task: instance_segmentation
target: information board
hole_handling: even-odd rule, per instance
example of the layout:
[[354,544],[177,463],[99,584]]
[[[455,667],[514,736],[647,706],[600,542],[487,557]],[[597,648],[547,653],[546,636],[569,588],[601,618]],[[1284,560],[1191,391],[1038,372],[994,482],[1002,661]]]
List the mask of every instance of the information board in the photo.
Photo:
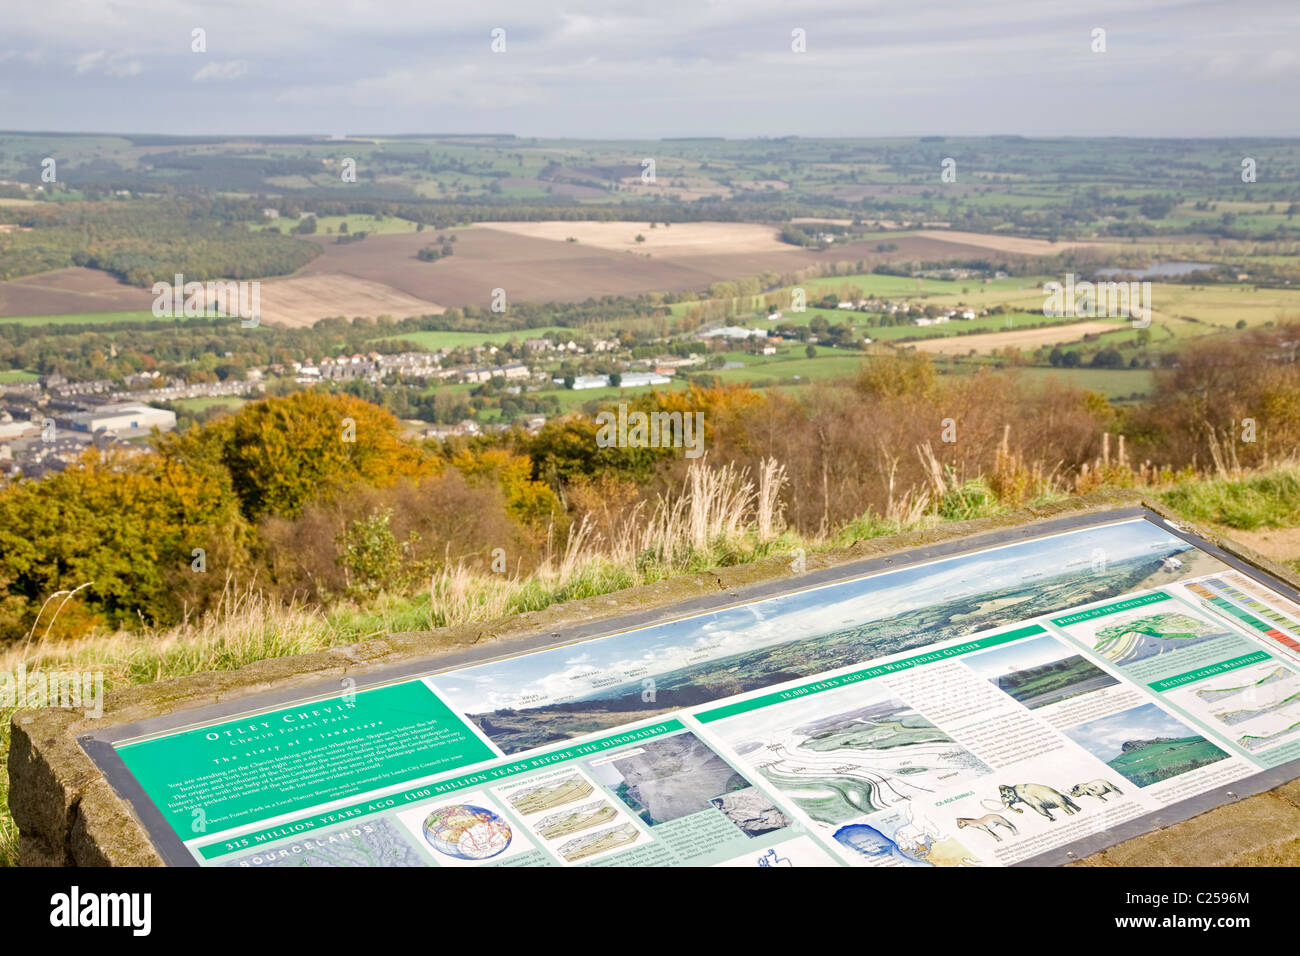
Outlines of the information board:
[[1300,758],[1300,606],[1290,589],[1140,508],[947,546],[948,554],[878,560],[835,572],[841,578],[710,611],[451,669],[410,676],[189,726],[118,728],[85,743],[117,788],[133,803],[168,862],[216,866],[995,866],[1050,859],[1069,846],[1099,848],[1193,810],[1211,794],[1244,793]]

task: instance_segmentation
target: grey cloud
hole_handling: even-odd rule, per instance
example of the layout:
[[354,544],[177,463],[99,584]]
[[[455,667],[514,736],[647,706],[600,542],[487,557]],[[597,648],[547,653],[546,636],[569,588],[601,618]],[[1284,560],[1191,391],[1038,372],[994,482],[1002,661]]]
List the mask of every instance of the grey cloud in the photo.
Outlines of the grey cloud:
[[[191,132],[220,128],[251,133],[501,131],[532,135],[650,138],[668,135],[844,135],[1019,133],[1029,135],[1294,135],[1300,59],[1293,51],[1300,8],[1287,0],[1250,4],[1181,0],[1098,0],[1085,7],[1063,0],[870,2],[745,0],[565,0],[514,0],[492,5],[352,0],[320,5],[270,0],[194,4],[138,0],[109,5],[55,1],[14,7],[0,44],[0,88],[6,91],[6,127]],[[507,29],[508,53],[495,55],[488,48],[493,27]],[[1107,53],[1088,50],[1093,27],[1107,29]],[[790,30],[807,30],[807,54],[790,52]],[[207,30],[208,52],[190,52],[190,30]]]

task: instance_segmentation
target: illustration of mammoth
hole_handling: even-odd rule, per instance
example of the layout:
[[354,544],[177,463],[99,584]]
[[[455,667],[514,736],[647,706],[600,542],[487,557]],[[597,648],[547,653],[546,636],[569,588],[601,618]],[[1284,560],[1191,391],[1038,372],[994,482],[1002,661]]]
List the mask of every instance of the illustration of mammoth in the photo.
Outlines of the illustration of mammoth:
[[1049,786],[1038,784],[1020,784],[1011,786],[999,785],[999,792],[1003,806],[1017,813],[1024,812],[1014,804],[1023,803],[1051,821],[1055,822],[1051,812],[1055,809],[1063,810],[1065,814],[1070,815],[1081,809],[1070,798]]
[[1069,790],[1072,797],[1092,796],[1106,802],[1106,793],[1122,796],[1122,791],[1105,779],[1097,779],[1084,783],[1077,784]]

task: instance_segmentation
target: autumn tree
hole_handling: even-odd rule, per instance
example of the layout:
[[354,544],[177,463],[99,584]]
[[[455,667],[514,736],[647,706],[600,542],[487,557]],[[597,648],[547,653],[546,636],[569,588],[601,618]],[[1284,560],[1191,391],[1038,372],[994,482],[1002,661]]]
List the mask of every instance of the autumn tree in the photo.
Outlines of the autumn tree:
[[358,398],[312,390],[259,401],[202,428],[190,441],[205,448],[212,448],[228,470],[244,514],[252,521],[270,513],[293,518],[316,496],[331,494],[356,483],[387,487],[399,479],[428,473],[437,466],[400,434],[400,422],[388,412]]
[[[0,637],[12,639],[31,633],[42,634],[57,619],[51,634],[76,634],[95,624],[171,623],[187,609],[201,609],[222,587],[228,574],[243,571],[248,559],[249,529],[239,510],[226,471],[209,461],[183,462],[170,456],[89,451],[77,465],[38,481],[21,481],[0,492]],[[65,593],[80,588],[65,605]]]

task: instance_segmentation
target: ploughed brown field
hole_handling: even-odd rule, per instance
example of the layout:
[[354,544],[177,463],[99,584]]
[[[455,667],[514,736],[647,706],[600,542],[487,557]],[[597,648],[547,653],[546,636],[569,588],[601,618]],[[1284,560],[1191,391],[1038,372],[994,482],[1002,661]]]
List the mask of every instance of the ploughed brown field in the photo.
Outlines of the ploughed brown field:
[[[294,277],[341,274],[387,285],[400,293],[443,306],[492,305],[492,289],[505,288],[508,301],[581,301],[591,297],[705,289],[714,282],[756,275],[764,271],[786,272],[821,263],[864,259],[868,268],[878,263],[919,259],[971,258],[983,252],[979,247],[927,238],[903,237],[889,240],[898,247],[886,253],[877,252],[878,240],[859,241],[819,252],[779,243],[767,227],[726,223],[685,223],[649,230],[648,223],[485,223],[458,230],[452,257],[428,263],[415,258],[420,248],[435,244],[436,231],[408,234],[373,235],[360,242],[338,245],[329,237],[314,237],[324,251]],[[638,232],[647,238],[644,244],[634,242]]]
[[[330,316],[408,316],[437,313],[450,306],[491,306],[494,288],[505,289],[508,302],[580,301],[592,297],[706,289],[713,282],[757,275],[763,271],[786,272],[821,263],[864,260],[868,269],[883,262],[972,258],[993,251],[1008,251],[1007,238],[935,231],[889,240],[896,248],[884,253],[877,251],[879,240],[867,239],[818,252],[780,243],[775,227],[746,223],[682,223],[650,229],[648,222],[533,222],[487,223],[450,231],[457,235],[453,256],[429,263],[415,257],[421,248],[436,244],[437,229],[421,233],[372,235],[359,242],[339,244],[330,235],[311,236],[323,253],[292,276],[262,279],[262,321],[301,327]],[[0,316],[50,315],[149,309],[154,298],[149,290],[130,287],[105,274],[87,269],[65,269],[0,283]],[[1046,242],[1019,239],[1037,251],[1060,251]]]
[[141,310],[149,310],[155,298],[150,290],[130,286],[103,272],[87,268],[73,267],[7,281],[0,282],[0,316],[54,315]]

